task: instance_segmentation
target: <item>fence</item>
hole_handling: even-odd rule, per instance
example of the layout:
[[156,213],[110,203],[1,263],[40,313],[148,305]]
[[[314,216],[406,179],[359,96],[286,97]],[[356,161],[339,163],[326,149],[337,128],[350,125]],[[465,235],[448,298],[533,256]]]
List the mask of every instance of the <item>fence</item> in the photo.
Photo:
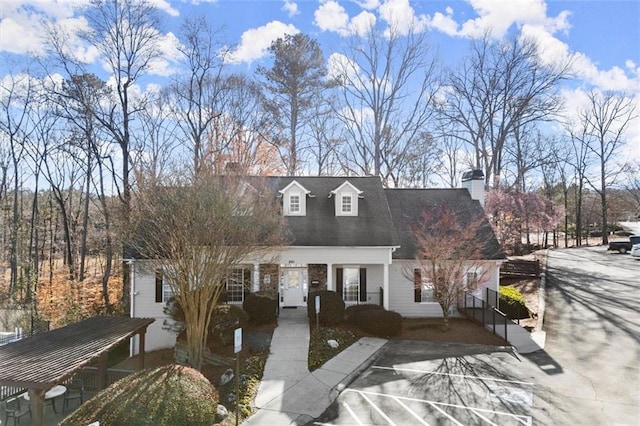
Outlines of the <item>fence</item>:
[[[98,369],[95,367],[85,367],[77,373],[74,377],[82,380],[85,390],[94,391],[100,390],[99,387]],[[106,370],[106,385],[107,387],[121,379],[135,372],[134,371],[128,370],[110,368]]]
[[540,264],[538,260],[528,261],[530,260],[510,260],[504,263],[503,263],[500,269],[500,277],[540,277]]
[[[476,297],[469,293],[465,292],[461,300],[458,304],[458,310],[468,317],[482,323],[483,327],[487,328],[496,335],[502,337],[508,341],[508,325],[513,322],[507,318],[505,314],[498,309],[483,300]],[[504,335],[500,333],[504,330]]]

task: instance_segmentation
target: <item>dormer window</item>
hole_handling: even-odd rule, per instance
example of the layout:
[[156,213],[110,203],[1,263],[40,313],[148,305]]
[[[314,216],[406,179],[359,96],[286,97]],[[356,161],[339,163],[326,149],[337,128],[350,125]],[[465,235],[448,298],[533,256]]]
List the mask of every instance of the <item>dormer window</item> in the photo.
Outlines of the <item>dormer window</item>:
[[279,191],[282,195],[283,201],[283,214],[286,216],[306,216],[306,204],[307,196],[313,197],[308,190],[296,181],[294,180],[283,189]]
[[341,205],[342,209],[342,214],[351,214],[352,212],[352,196],[350,195],[342,195],[342,201]]
[[300,212],[300,196],[297,194],[291,194],[289,197],[289,212],[292,214],[299,214]]
[[336,216],[358,216],[358,201],[362,196],[362,192],[346,180],[344,183],[330,193],[329,197],[335,197],[335,212]]

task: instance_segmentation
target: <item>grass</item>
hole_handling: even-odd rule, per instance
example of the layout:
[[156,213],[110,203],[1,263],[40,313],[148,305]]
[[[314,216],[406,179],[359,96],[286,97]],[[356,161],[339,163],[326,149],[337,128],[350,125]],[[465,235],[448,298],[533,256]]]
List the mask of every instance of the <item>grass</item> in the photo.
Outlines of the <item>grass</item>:
[[415,331],[416,330],[432,330],[442,332],[446,332],[450,329],[441,321],[437,323],[426,323],[412,324],[406,327],[409,330]]

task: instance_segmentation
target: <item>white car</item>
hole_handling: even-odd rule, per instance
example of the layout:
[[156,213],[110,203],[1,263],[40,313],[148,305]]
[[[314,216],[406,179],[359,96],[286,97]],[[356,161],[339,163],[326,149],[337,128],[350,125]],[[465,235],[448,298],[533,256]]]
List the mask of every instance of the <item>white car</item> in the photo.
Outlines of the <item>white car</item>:
[[634,244],[630,253],[631,255],[631,256],[640,258],[640,244]]

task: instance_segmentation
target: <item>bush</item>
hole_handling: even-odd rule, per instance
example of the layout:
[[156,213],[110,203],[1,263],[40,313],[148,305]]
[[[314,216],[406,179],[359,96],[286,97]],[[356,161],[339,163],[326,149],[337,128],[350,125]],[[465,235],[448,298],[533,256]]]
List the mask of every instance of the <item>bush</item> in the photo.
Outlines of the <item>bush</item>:
[[340,295],[333,291],[324,290],[308,293],[307,306],[308,318],[314,324],[316,320],[315,301],[315,297],[319,295],[320,297],[320,311],[319,320],[321,325],[330,326],[341,324],[344,320],[345,310],[345,305]]
[[356,324],[361,330],[379,337],[391,337],[399,334],[402,328],[402,316],[398,313],[393,311],[379,310],[366,310],[359,313],[356,317]]
[[250,322],[258,325],[271,323],[275,321],[277,316],[278,300],[265,296],[257,295],[259,294],[250,293],[246,295],[243,306],[244,311],[248,314]]
[[227,305],[219,305],[214,308],[209,333],[210,331],[208,342],[215,345],[225,346],[233,344],[235,328],[244,328],[248,325],[249,318],[248,314],[241,308],[235,305],[225,304]]
[[524,297],[522,295],[516,288],[507,286],[501,286],[499,290],[500,310],[502,312],[510,319],[518,319],[529,318],[530,316],[529,312],[526,306]]
[[214,421],[218,398],[217,391],[200,372],[185,366],[170,365],[152,369],[145,370],[123,378],[97,394],[64,420],[60,425],[85,425],[99,421],[101,426],[170,425],[211,425]]
[[356,319],[359,313],[366,311],[373,310],[384,310],[383,306],[379,305],[371,304],[362,304],[360,305],[353,305],[346,308],[345,313],[345,321],[350,324],[356,324]]

